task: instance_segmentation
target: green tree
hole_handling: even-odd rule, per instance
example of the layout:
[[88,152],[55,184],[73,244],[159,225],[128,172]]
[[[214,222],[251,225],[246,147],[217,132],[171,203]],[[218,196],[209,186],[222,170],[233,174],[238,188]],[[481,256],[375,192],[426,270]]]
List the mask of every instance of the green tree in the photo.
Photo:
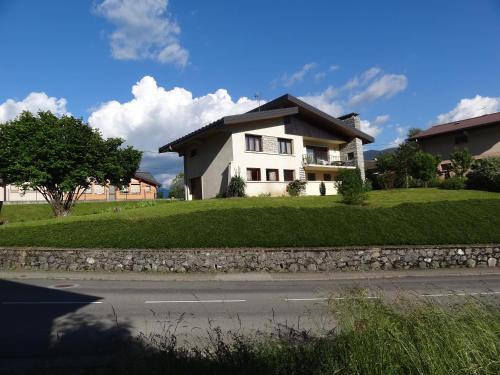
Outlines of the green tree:
[[407,137],[408,138],[412,138],[421,132],[423,131],[419,128],[411,128],[408,130]]
[[337,188],[338,192],[342,195],[342,202],[347,204],[358,205],[362,204],[368,197],[367,196],[365,186],[361,178],[361,174],[359,168],[354,169],[348,169],[342,170],[336,183]]
[[36,115],[24,111],[18,118],[0,125],[0,176],[8,183],[19,186],[22,190],[31,189],[38,191],[51,206],[55,216],[66,216],[85,190],[93,183],[103,185],[111,184],[119,188],[128,185],[140,164],[142,153],[130,147],[122,148],[123,140],[116,138],[104,139],[98,130],[93,129],[81,120],[70,116],[58,117],[49,112],[40,112]]
[[326,187],[324,182],[322,180],[319,186],[319,191],[321,196],[325,196],[326,194]]
[[183,199],[185,198],[185,187],[184,174],[183,172],[179,172],[174,178],[171,183],[169,187],[169,192],[168,197],[170,198]]
[[457,177],[463,178],[470,169],[474,160],[471,153],[465,148],[463,149],[455,148],[453,152],[450,155],[450,159],[452,167],[452,170]]
[[246,183],[242,177],[238,175],[232,177],[228,186],[227,193],[227,197],[245,197],[245,191]]
[[411,167],[411,176],[422,181],[425,188],[431,180],[436,177],[437,167],[440,160],[432,154],[426,153],[422,151],[418,151],[413,155]]

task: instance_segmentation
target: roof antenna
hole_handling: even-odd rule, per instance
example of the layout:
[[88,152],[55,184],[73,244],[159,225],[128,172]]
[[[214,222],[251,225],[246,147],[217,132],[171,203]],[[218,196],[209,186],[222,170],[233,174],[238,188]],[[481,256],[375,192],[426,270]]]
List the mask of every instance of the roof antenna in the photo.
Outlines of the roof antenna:
[[258,92],[254,94],[254,98],[258,100],[258,112],[260,112],[260,106],[261,98],[261,94]]

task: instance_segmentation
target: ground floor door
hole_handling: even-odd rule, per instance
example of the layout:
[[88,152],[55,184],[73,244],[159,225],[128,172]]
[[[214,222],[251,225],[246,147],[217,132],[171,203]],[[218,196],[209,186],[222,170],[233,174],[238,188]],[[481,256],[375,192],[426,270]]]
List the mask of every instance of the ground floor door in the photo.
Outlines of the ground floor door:
[[202,198],[202,190],[201,177],[198,177],[190,179],[190,189],[191,195],[193,200],[201,200]]

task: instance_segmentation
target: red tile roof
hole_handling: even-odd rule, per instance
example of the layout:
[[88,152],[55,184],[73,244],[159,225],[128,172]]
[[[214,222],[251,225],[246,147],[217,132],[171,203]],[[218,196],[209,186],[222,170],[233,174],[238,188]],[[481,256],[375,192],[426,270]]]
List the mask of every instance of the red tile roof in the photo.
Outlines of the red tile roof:
[[495,123],[500,123],[500,112],[496,112],[498,113],[489,114],[467,119],[452,122],[443,124],[435,125],[430,128],[419,133],[410,139],[417,139],[429,137],[441,134],[483,126],[487,125],[491,125]]

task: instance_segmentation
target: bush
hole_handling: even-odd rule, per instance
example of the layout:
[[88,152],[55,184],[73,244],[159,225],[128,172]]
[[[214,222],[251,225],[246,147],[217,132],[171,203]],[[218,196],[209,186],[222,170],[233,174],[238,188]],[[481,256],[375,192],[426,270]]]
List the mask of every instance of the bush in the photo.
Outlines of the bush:
[[374,189],[373,185],[373,181],[369,179],[366,179],[364,183],[364,188],[366,192],[372,191]]
[[244,180],[239,176],[233,176],[230,181],[227,192],[227,197],[245,197],[245,190],[246,184]]
[[467,149],[463,149],[455,148],[453,152],[450,154],[450,158],[452,166],[452,170],[457,177],[464,177],[469,170],[474,160],[472,155]]
[[298,196],[303,192],[305,191],[306,183],[305,181],[295,180],[288,184],[286,190],[290,196]]
[[489,157],[491,158],[486,158],[475,161],[472,166],[472,170],[467,175],[467,179],[466,184],[467,188],[472,189],[500,192],[500,157]]
[[442,180],[436,176],[437,177],[432,178],[429,182],[427,187],[433,188],[437,188],[441,186]]
[[458,190],[465,189],[465,179],[463,178],[457,177],[454,177],[443,180],[440,185],[439,188],[449,190]]
[[419,151],[413,155],[413,159],[411,161],[411,176],[416,179],[420,180],[423,186],[426,187],[429,181],[430,181],[436,176],[437,170],[437,166],[439,163],[439,159],[431,154]]
[[325,196],[326,194],[326,187],[324,182],[322,180],[319,186],[319,191],[321,196]]
[[342,202],[346,204],[358,205],[362,204],[367,198],[367,196],[364,184],[361,178],[360,170],[357,168],[354,170],[344,170],[340,173],[339,178],[337,182],[337,187],[338,191],[342,196]]

